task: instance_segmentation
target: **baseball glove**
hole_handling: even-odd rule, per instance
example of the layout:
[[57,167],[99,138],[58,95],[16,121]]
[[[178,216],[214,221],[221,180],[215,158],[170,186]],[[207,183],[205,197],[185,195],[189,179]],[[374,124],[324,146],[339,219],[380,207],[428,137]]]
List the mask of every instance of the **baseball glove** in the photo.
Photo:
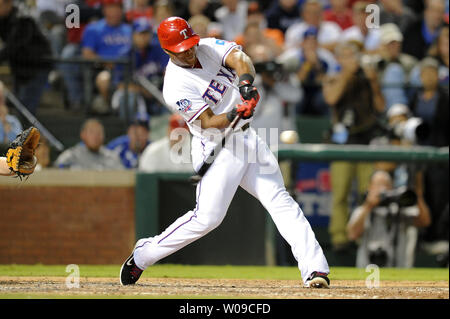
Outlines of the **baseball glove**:
[[14,141],[10,144],[7,152],[6,159],[7,164],[10,170],[19,177],[27,176],[33,173],[37,163],[37,159],[35,155],[35,151],[39,143],[40,137],[40,133],[37,128],[32,126],[18,135]]

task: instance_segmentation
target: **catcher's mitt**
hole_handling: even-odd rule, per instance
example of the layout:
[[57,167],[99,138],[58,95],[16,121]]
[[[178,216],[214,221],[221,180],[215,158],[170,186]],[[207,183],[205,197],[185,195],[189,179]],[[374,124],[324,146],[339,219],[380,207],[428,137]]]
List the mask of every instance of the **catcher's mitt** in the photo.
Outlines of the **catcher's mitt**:
[[20,177],[29,175],[33,173],[37,163],[37,159],[35,155],[35,151],[39,143],[40,138],[40,134],[39,130],[35,127],[31,127],[19,134],[13,142],[9,146],[6,157],[6,161],[9,168],[15,174]]

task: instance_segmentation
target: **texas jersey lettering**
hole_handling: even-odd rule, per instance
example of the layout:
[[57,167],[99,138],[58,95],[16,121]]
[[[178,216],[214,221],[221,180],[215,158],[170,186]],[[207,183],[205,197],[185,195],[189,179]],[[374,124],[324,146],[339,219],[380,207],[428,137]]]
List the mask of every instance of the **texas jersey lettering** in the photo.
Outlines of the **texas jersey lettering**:
[[[213,38],[205,38],[200,40],[197,50],[197,58],[202,68],[182,68],[177,66],[171,61],[168,62],[164,83],[163,92],[164,98],[173,111],[179,111],[184,118],[194,136],[202,137],[198,130],[193,128],[193,122],[197,119],[199,115],[209,107],[216,114],[228,112],[237,104],[241,103],[240,95],[237,88],[238,78],[236,74],[233,70],[226,67],[224,62],[229,53],[235,48],[242,48],[235,43]],[[243,120],[239,123],[238,128],[242,126],[251,120]],[[186,100],[190,102],[188,107],[184,107]]]

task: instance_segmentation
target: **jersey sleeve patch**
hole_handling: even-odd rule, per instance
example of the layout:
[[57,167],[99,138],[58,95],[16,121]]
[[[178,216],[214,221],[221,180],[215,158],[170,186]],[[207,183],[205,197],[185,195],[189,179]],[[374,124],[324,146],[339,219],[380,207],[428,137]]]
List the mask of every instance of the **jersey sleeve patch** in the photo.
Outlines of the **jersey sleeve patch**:
[[176,102],[176,103],[178,107],[178,111],[186,113],[192,109],[192,102],[190,100],[186,99],[182,99]]

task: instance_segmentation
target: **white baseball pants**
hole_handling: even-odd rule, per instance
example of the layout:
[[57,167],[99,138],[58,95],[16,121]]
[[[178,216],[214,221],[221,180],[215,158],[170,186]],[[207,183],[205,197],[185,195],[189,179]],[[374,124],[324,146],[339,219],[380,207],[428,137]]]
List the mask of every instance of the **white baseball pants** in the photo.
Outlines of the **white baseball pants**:
[[[137,242],[134,254],[135,263],[139,268],[144,269],[203,236],[220,225],[225,216],[236,190],[240,186],[260,201],[271,216],[278,230],[283,237],[291,246],[293,254],[297,261],[304,283],[313,271],[329,273],[329,268],[322,250],[308,222],[299,206],[286,190],[277,160],[266,144],[256,133],[253,128],[249,128],[244,132],[240,130],[234,133],[216,158],[213,164],[197,186],[196,194],[197,202],[195,209],[188,212],[179,218],[160,234],[154,237],[141,239]],[[193,143],[193,157],[194,167],[198,168],[207,152],[202,152],[202,147],[198,138]],[[202,154],[202,156],[194,156],[196,154]]]

